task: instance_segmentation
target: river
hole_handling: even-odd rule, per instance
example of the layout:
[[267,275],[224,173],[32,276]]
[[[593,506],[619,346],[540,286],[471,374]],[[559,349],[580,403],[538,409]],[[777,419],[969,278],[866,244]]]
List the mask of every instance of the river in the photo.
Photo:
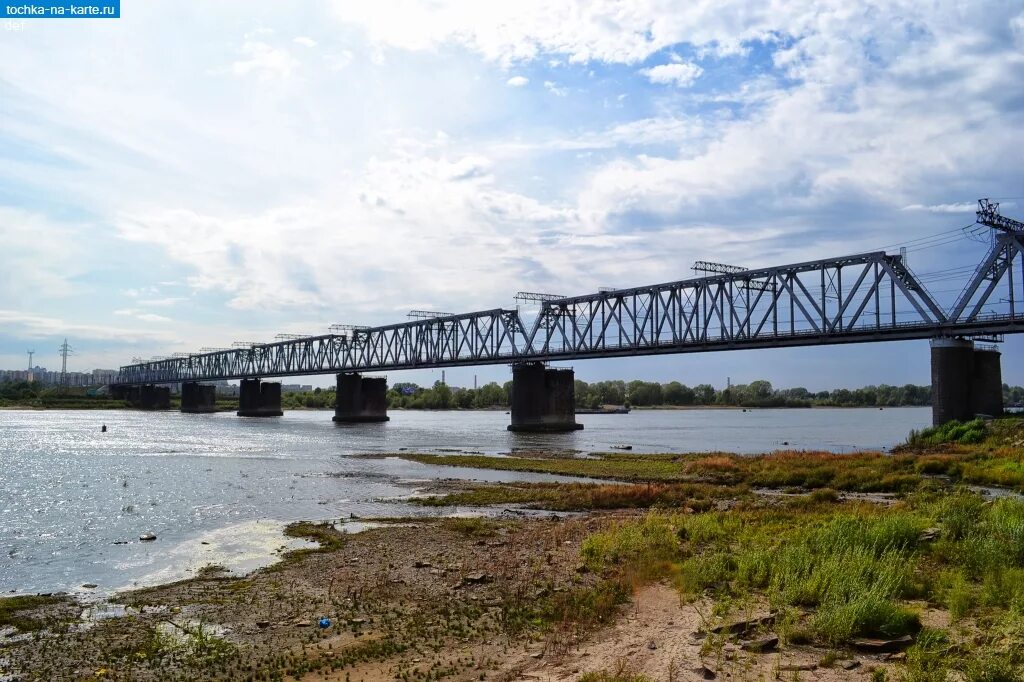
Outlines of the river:
[[[354,454],[459,450],[499,455],[519,448],[606,451],[613,445],[630,444],[635,452],[677,452],[724,451],[755,453],[783,449],[818,449],[839,452],[890,447],[930,422],[930,408],[872,409],[817,409],[634,411],[627,415],[579,415],[584,431],[552,435],[508,433],[506,412],[392,412],[390,423],[335,426],[328,411],[291,411],[281,418],[243,419],[230,414],[184,415],[176,412],[0,410],[0,593],[68,591],[94,595],[188,577],[203,565],[217,563],[242,572],[267,563],[278,549],[298,543],[284,540],[280,529],[289,521],[440,513],[400,502],[422,484],[436,478],[468,478],[484,480],[558,480],[549,476],[426,466],[391,457],[363,458]],[[143,533],[157,534],[156,542],[139,542]]]

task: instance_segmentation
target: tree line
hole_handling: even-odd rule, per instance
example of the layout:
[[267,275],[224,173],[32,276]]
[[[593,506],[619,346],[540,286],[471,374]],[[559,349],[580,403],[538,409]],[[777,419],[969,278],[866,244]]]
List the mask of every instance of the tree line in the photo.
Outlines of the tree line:
[[[667,383],[613,380],[588,383],[577,379],[575,385],[576,408],[594,410],[607,405],[637,407],[690,406],[773,407],[808,407],[813,406],[872,407],[928,406],[931,400],[931,387],[908,384],[899,386],[883,384],[853,389],[840,388],[829,391],[812,392],[803,387],[776,389],[769,381],[759,380],[718,389],[707,383],[690,386],[677,381]],[[428,388],[409,382],[395,383],[387,392],[388,407],[394,409],[492,409],[509,408],[512,382],[491,382],[475,389],[454,387],[438,381]],[[26,405],[39,406],[77,402],[92,404],[110,400],[103,396],[90,396],[82,389],[62,390],[23,382],[0,382],[0,406]],[[334,408],[336,391],[331,387],[284,394],[281,401],[284,408]],[[1003,398],[1006,405],[1024,403],[1024,387],[1003,384]]]
[[[615,380],[589,383],[577,379],[575,383],[576,408],[595,409],[608,405],[636,407],[687,406],[786,407],[832,406],[837,407],[877,407],[928,406],[931,401],[931,387],[908,384],[901,386],[882,384],[853,389],[844,388],[814,392],[802,387],[776,389],[769,381],[759,380],[718,389],[709,384],[691,386],[675,381],[665,383]],[[501,384],[492,382],[475,389],[452,387],[437,381],[429,388],[406,382],[393,385],[387,395],[389,407],[413,409],[472,409],[507,408],[510,404],[512,381]],[[1004,404],[1020,403],[1024,398],[1024,387],[1003,385]]]

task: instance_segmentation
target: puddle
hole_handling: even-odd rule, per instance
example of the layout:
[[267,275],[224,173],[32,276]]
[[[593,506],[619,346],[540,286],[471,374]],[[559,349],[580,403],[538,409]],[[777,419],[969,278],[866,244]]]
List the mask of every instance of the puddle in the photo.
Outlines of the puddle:
[[[284,521],[263,520],[242,523],[208,532],[175,545],[159,555],[154,562],[161,567],[126,585],[115,586],[114,590],[129,589],[164,584],[195,576],[206,566],[222,566],[230,575],[244,575],[279,561],[281,554],[291,550],[318,547],[317,543],[301,538],[291,538],[283,535]],[[126,570],[133,568],[130,562],[125,562],[117,567]]]
[[177,621],[162,621],[156,627],[156,631],[175,647],[193,647],[212,638],[221,639],[229,632],[228,628],[221,625],[193,619]]
[[415,527],[416,524],[408,523],[389,523],[369,521],[346,521],[333,524],[334,528],[342,533],[351,534],[359,533],[378,528],[387,527]]
[[972,485],[966,485],[967,488],[986,497],[995,498],[1002,498],[1007,497],[1017,499],[1024,499],[1024,494],[1014,489],[988,486]]

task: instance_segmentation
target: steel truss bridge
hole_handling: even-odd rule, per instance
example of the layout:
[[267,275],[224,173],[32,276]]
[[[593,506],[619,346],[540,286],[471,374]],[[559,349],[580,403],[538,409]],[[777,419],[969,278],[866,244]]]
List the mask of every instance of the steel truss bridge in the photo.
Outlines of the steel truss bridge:
[[[710,275],[661,284],[569,297],[540,294],[520,294],[519,298],[540,304],[534,320],[527,326],[517,309],[497,309],[461,314],[413,312],[407,322],[377,327],[334,326],[330,334],[314,336],[283,335],[271,343],[244,342],[230,349],[212,349],[121,367],[116,384],[146,384],[411,369],[713,351],[932,338],[939,336],[993,336],[1024,332],[1024,224],[998,214],[998,204],[980,200],[977,222],[992,229],[992,246],[949,309],[941,307],[901,257],[881,251],[753,270],[699,262],[700,269]],[[1004,312],[991,312],[994,303]]]

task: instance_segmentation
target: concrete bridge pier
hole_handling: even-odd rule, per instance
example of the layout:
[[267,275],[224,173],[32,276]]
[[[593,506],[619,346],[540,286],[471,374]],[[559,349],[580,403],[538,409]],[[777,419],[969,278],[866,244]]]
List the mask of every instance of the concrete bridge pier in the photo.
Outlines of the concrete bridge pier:
[[979,414],[994,416],[1001,414],[1003,409],[1002,400],[1001,359],[998,350],[987,348],[975,348],[973,341],[960,338],[933,338],[931,342],[931,360],[933,425],[940,425],[954,419],[964,421],[972,419]]
[[1003,413],[1003,401],[1001,367],[1001,354],[996,348],[983,348],[975,347],[973,361],[972,392],[973,413],[993,416],[997,416]]
[[351,423],[384,422],[390,419],[387,415],[387,379],[382,377],[363,377],[357,373],[341,373],[337,375],[336,392],[336,407],[333,421],[337,423]]
[[240,383],[239,404],[238,416],[247,417],[274,417],[284,415],[281,406],[281,384],[276,382],[262,383],[260,379],[242,379]]
[[170,387],[166,386],[159,386],[146,384],[133,388],[129,395],[128,399],[135,407],[145,410],[161,410],[170,408]]
[[131,403],[133,396],[133,391],[137,392],[138,388],[137,386],[133,386],[121,384],[111,384],[109,390],[110,397],[114,399],[127,401]]
[[509,431],[526,432],[565,432],[583,429],[583,425],[575,422],[574,370],[570,369],[549,368],[538,361],[513,365],[513,379],[511,401],[511,424],[507,427]]
[[211,413],[216,411],[216,391],[215,386],[202,384],[195,382],[183,382],[181,388],[181,413]]

